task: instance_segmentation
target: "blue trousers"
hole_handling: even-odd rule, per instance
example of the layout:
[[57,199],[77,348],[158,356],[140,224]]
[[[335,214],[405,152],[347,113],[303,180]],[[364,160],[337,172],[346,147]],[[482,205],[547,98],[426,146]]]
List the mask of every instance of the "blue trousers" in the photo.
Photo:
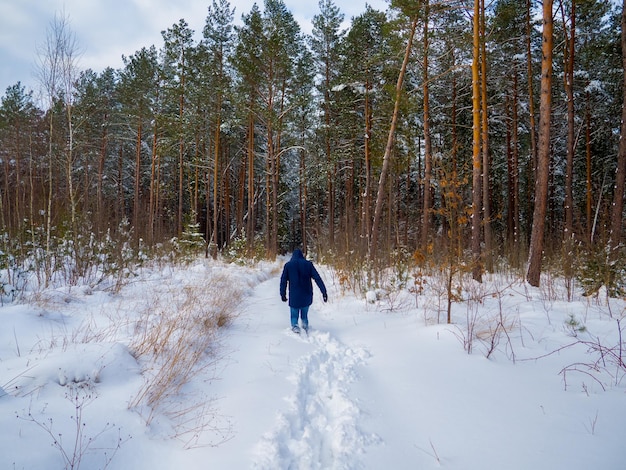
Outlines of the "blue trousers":
[[291,315],[291,326],[293,327],[298,325],[298,318],[300,317],[302,323],[302,327],[307,330],[308,326],[308,314],[309,306],[297,308],[294,307],[290,307]]

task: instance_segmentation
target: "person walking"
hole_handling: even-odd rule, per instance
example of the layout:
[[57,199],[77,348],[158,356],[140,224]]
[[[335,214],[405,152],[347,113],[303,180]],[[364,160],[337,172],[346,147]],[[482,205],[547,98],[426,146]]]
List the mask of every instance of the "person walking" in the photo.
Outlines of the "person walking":
[[[302,328],[307,332],[309,325],[308,318],[308,311],[313,299],[313,293],[312,280],[315,281],[322,295],[324,303],[328,298],[326,288],[322,279],[311,261],[306,260],[301,250],[297,248],[293,253],[291,258],[284,266],[280,281],[280,294],[283,302],[289,300],[289,304],[291,315],[291,327],[294,332],[299,333],[300,329],[298,322],[300,317]],[[289,290],[289,297],[287,300],[287,286]]]

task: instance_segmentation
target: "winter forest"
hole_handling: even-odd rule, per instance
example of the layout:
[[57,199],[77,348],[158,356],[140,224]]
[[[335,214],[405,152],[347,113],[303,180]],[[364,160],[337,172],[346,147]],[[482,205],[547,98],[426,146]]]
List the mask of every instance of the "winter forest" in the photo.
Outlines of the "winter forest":
[[[63,469],[157,470],[214,468],[272,470],[449,469],[622,469],[626,460],[624,389],[626,382],[626,239],[624,217],[626,165],[626,0],[390,0],[382,12],[367,6],[348,19],[333,0],[321,0],[307,30],[281,0],[264,0],[241,13],[226,0],[207,0],[202,31],[192,30],[181,14],[161,25],[161,43],[135,46],[115,66],[94,70],[81,66],[81,46],[66,14],[56,13],[33,57],[38,81],[33,91],[17,81],[0,99],[0,468],[39,470]],[[288,300],[279,290],[283,265],[296,247],[317,266],[326,288],[314,286],[309,329],[293,333]],[[110,2],[93,2],[117,14]]]
[[40,91],[26,90],[19,82],[5,90],[0,106],[0,267],[8,273],[1,285],[19,289],[19,273],[29,269],[44,286],[62,265],[69,284],[97,272],[111,272],[147,257],[173,252],[272,259],[299,246],[349,276],[364,269],[375,275],[381,267],[404,263],[447,267],[451,276],[470,272],[475,280],[504,266],[516,269],[535,287],[545,269],[581,283],[588,293],[604,285],[617,294],[624,284],[624,178],[626,171],[625,109],[626,13],[610,0],[446,0],[393,0],[386,12],[367,8],[343,30],[344,16],[331,0],[320,0],[310,35],[305,34],[281,0],[267,0],[236,18],[228,0],[212,0],[202,32],[192,31],[183,18],[162,31],[163,44],[148,45],[124,58],[124,67],[97,72],[81,69],[78,45],[67,17],[57,15],[36,58]]

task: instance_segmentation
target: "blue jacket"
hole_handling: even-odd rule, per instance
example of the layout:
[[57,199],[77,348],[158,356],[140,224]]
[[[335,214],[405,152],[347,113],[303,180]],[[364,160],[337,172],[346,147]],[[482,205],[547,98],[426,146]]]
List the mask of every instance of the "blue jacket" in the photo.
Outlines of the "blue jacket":
[[293,252],[292,258],[285,265],[281,276],[280,285],[280,294],[283,299],[286,295],[287,285],[289,286],[289,307],[300,308],[312,305],[313,296],[312,279],[315,281],[323,296],[327,296],[326,288],[319,274],[315,268],[312,262],[305,259],[301,250],[298,249]]

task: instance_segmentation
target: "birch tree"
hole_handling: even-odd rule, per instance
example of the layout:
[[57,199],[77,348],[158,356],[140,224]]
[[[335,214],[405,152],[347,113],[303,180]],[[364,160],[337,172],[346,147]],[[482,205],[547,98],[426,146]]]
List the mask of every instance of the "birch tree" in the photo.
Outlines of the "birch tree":
[[[54,193],[55,157],[53,138],[56,126],[55,115],[52,111],[56,103],[60,100],[65,103],[65,116],[69,134],[64,157],[64,171],[67,179],[72,227],[75,228],[76,212],[76,202],[72,185],[73,149],[72,104],[73,86],[74,79],[77,73],[77,63],[79,52],[76,38],[69,25],[69,17],[64,14],[56,14],[48,28],[45,42],[38,51],[38,60],[37,75],[49,107],[48,120],[49,143],[48,148],[48,177],[46,221],[46,252],[50,252],[53,221],[53,201],[55,197]],[[50,265],[45,270],[50,275]],[[48,278],[44,283],[47,287]]]

